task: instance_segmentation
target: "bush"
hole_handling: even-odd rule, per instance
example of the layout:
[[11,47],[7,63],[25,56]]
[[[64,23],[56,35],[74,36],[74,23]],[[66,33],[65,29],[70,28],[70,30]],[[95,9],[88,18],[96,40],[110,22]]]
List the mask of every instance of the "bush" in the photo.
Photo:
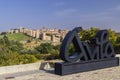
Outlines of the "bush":
[[46,60],[60,59],[58,58],[60,58],[59,55],[59,51],[57,50],[52,50],[49,54],[45,56]]
[[39,52],[35,49],[32,50],[22,50],[21,49],[20,54],[30,54],[35,55],[39,53],[41,52]]
[[35,54],[35,57],[40,60],[45,59],[45,54],[43,54],[37,53],[39,54]]
[[0,66],[4,66],[13,65],[23,64],[27,63],[31,63],[37,61],[37,59],[34,55],[26,54],[19,54],[18,52],[14,52],[9,49],[8,47],[0,45]]
[[0,56],[0,66],[4,66],[13,65],[20,64],[20,62],[19,57],[20,57],[18,53],[7,53],[9,54],[4,54]]
[[[79,33],[79,35],[82,41],[83,40],[84,42],[84,40],[88,40],[89,41],[94,38],[95,38],[96,34],[100,29],[98,28],[92,28],[88,30],[83,30],[83,31]],[[108,29],[109,35],[109,40],[114,44],[116,44],[117,40],[117,35],[114,33],[116,32],[110,29]]]
[[36,62],[37,60],[37,59],[34,55],[24,54],[23,56],[22,54],[22,58],[21,62],[23,59],[23,64]]
[[52,46],[51,43],[42,43],[41,45],[35,48],[36,50],[43,54],[47,54],[50,53],[53,48],[53,44]]
[[120,54],[120,42],[119,44],[115,44],[114,46],[115,52],[116,54]]

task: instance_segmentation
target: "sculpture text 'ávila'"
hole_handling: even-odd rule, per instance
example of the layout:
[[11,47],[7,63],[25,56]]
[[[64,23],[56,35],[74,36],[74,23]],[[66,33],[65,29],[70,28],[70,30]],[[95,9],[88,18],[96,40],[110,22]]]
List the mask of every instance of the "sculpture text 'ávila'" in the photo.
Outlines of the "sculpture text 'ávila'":
[[[119,58],[115,57],[115,54],[114,49],[111,42],[108,40],[109,36],[109,34],[107,30],[101,30],[97,32],[96,36],[92,41],[92,46],[90,46],[87,42],[83,41],[81,41],[78,35],[79,32],[83,30],[82,29],[81,27],[77,27],[75,28],[71,31],[68,32],[68,33],[65,37],[62,43],[60,50],[60,55],[61,59],[65,62],[55,63],[55,74],[62,75],[70,74],[80,72],[92,70],[104,68],[115,66],[119,65]],[[69,52],[69,48],[71,43],[73,43],[73,44],[75,48],[75,51],[70,57],[68,53]]]

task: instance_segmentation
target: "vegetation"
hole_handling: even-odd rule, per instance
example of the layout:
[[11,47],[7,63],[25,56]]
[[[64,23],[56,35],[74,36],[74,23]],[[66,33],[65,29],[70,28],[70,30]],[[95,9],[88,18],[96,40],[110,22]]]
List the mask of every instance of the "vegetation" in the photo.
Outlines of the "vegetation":
[[[83,31],[79,33],[79,36],[82,41],[88,41],[86,42],[91,43],[91,40],[95,38],[96,34],[100,29],[98,28],[91,28],[88,30],[83,30]],[[116,54],[120,54],[120,48],[119,50],[120,46],[120,36],[119,38],[120,34],[118,32],[116,36],[116,34],[115,31],[114,31],[110,29],[108,29],[109,35],[109,39],[113,44],[115,51]],[[73,44],[71,42],[69,49],[69,54],[68,52],[69,56],[72,56],[73,54],[74,51],[75,53],[75,48]]]
[[[115,31],[114,31],[110,29],[108,29],[109,35],[109,39],[113,44],[115,51],[116,54],[120,54],[120,48],[119,50],[120,46],[120,35],[118,32],[116,35]],[[83,30],[79,35],[81,38],[81,40],[85,40],[89,42],[91,42],[89,41],[95,37],[97,32],[99,29],[100,28],[92,28],[89,30]]]
[[[39,60],[46,60],[59,59],[59,51],[60,45],[56,45],[56,46],[46,42],[47,43],[42,43],[36,47],[32,49],[25,49],[21,43],[19,41],[27,40],[25,41],[28,43],[30,43],[31,42],[30,37],[27,36],[21,33],[9,34],[6,35],[4,32],[1,36],[0,34],[0,66],[14,65],[19,64],[23,64],[35,62]],[[119,54],[120,52],[120,34],[118,33],[117,32],[117,36],[114,30],[108,29],[109,34],[110,32],[110,36],[109,40],[113,43],[115,50],[116,54]],[[94,38],[96,34],[99,29],[100,28],[92,28],[88,30],[83,30],[83,31],[79,33],[79,37],[80,35],[81,40],[88,40],[86,41],[90,42],[90,40]],[[69,50],[69,55],[70,57],[75,50],[74,46],[71,42]]]
[[51,44],[52,43],[43,43],[39,46],[35,48],[39,51],[39,52],[43,54],[47,54],[51,52],[53,47]]
[[48,60],[54,59],[58,59],[59,57],[59,53],[58,55],[59,51],[59,47],[58,45],[56,46],[51,45],[53,44],[47,43],[43,43],[35,48],[31,50],[28,50],[24,49],[22,44],[17,41],[9,40],[10,39],[6,36],[2,36],[4,37],[0,39],[0,66],[14,65],[19,64],[23,64],[35,62],[41,59]]
[[13,65],[18,64],[22,64],[29,63],[37,61],[37,58],[34,56],[30,54],[26,54],[22,55],[24,54],[19,54],[19,51],[23,49],[22,44],[21,44],[18,42],[12,41],[8,41],[10,40],[6,37],[8,36],[4,36],[1,40],[0,38],[0,66]]
[[[81,40],[85,40],[89,41],[95,37],[97,32],[101,29],[97,28],[90,28],[90,30],[82,30],[84,31],[80,32],[79,36],[81,37]],[[114,44],[116,44],[117,40],[117,36],[115,32],[116,31],[114,31],[110,29],[108,29],[109,35],[109,40]]]
[[120,32],[117,32],[116,34],[119,38],[120,36]]

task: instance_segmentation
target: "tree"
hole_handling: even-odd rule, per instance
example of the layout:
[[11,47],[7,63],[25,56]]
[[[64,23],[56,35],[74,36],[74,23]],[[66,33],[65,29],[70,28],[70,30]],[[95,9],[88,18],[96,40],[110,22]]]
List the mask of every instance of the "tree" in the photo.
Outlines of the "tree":
[[39,52],[43,54],[47,54],[50,53],[51,49],[52,51],[53,45],[50,44],[52,43],[42,43],[40,46],[36,47],[36,50],[40,51]]
[[5,43],[7,46],[10,45],[10,42],[7,36],[5,34],[3,38],[5,42]]
[[117,42],[117,36],[115,32],[116,31],[114,31],[110,29],[108,29],[109,35],[109,40],[114,44],[118,43]]
[[82,33],[81,31],[79,35],[81,39],[82,40],[90,40],[95,37],[96,33],[98,32],[99,28],[90,28],[90,30],[83,30]]
[[[83,31],[79,33],[79,35],[81,39],[81,40],[85,40],[89,41],[94,38],[95,38],[95,37],[97,33],[100,29],[98,28],[90,28],[90,30],[83,30]],[[116,32],[110,29],[108,29],[109,35],[109,39],[114,45],[117,41],[117,35],[114,33]]]
[[0,35],[6,35],[7,33],[6,32],[2,32]]

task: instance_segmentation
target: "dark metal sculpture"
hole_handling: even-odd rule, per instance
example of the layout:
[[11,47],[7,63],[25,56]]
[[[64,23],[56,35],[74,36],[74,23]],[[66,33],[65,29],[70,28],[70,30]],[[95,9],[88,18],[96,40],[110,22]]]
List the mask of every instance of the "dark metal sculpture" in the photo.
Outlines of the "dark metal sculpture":
[[[92,46],[89,46],[87,42],[83,41],[81,41],[78,35],[79,32],[83,30],[82,29],[81,27],[76,27],[78,28],[74,28],[71,32],[70,30],[64,39],[61,46],[60,51],[60,56],[63,61],[64,61],[66,62],[56,63],[55,64],[55,73],[59,75],[63,75],[68,74],[79,72],[91,70],[103,68],[114,66],[120,65],[119,64],[119,60],[116,56],[115,58],[115,53],[111,42],[109,42],[108,37],[109,39],[109,35],[107,30],[101,30],[97,32],[99,33],[97,33],[95,38],[90,42],[92,42]],[[75,47],[75,51],[72,56],[69,56],[68,53],[70,45],[71,41]]]

